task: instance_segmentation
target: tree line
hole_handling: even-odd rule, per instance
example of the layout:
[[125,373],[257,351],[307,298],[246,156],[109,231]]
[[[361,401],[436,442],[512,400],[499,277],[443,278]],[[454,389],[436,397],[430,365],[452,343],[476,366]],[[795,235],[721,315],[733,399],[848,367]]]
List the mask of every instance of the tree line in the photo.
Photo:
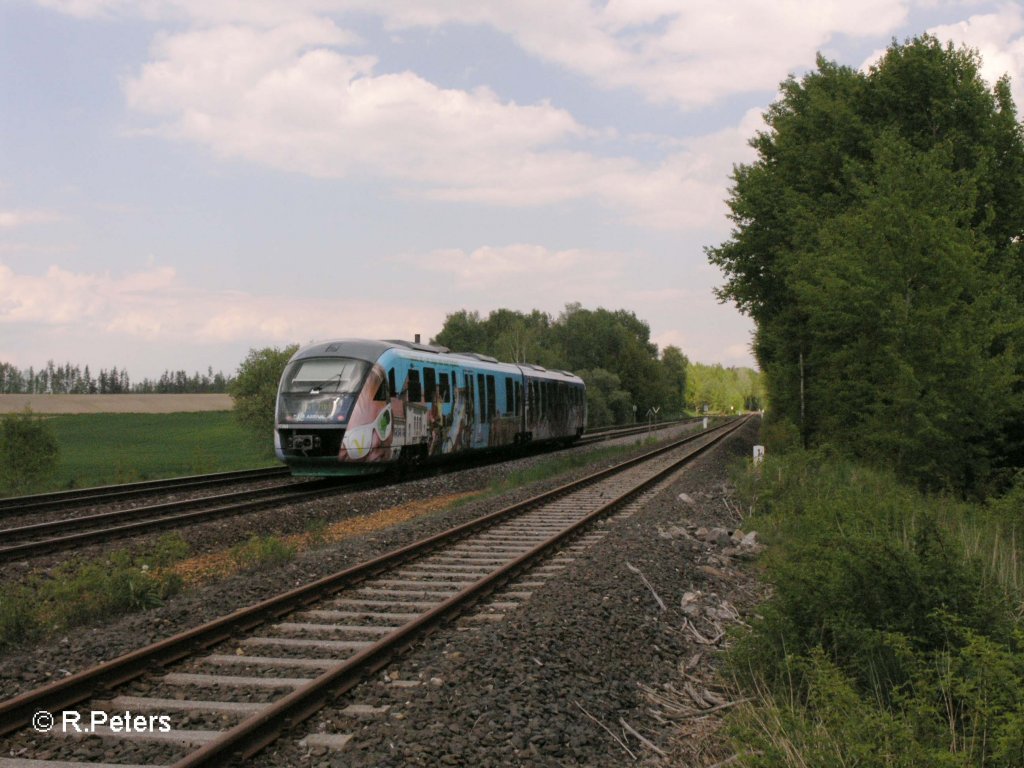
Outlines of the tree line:
[[991,88],[980,78],[980,55],[927,35],[891,45],[877,64],[863,72],[819,57],[815,71],[783,82],[780,97],[765,113],[766,128],[750,140],[758,159],[735,168],[729,202],[734,229],[729,240],[706,251],[727,277],[719,295],[756,320],[755,348],[774,418],[792,427],[806,445],[831,444],[862,457],[889,465],[927,488],[983,493],[1003,487],[1024,464],[1024,137],[1005,76]]
[[173,371],[167,370],[157,379],[145,378],[137,382],[132,382],[126,369],[102,369],[94,377],[87,364],[84,368],[68,363],[57,365],[51,360],[43,367],[22,369],[5,362],[0,362],[0,394],[110,394],[133,393],[226,393],[232,380],[221,372],[214,373],[211,366],[206,373],[195,372],[190,375],[184,370]]
[[485,319],[476,311],[460,310],[448,315],[441,330],[432,341],[456,351],[475,351],[509,362],[527,362],[555,369],[570,370],[584,379],[588,388],[589,426],[593,427],[679,415],[687,410],[725,412],[759,408],[763,397],[758,373],[750,369],[725,368],[692,363],[678,347],[670,345],[661,350],[650,339],[650,327],[629,310],[585,309],[578,303],[571,303],[556,317],[535,309],[530,314],[507,309],[493,310]]

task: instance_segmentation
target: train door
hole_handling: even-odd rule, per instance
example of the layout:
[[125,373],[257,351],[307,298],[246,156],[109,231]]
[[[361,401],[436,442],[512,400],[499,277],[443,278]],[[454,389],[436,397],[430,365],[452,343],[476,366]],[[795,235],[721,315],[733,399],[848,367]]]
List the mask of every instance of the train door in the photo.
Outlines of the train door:
[[528,432],[526,418],[526,407],[524,395],[524,391],[523,376],[516,377],[514,385],[514,410],[518,426],[518,442],[528,438],[526,433]]
[[482,373],[477,373],[475,379],[476,409],[475,407],[476,421],[473,432],[473,448],[487,448],[490,443],[490,423],[489,418],[490,410],[488,398],[487,377]]
[[457,450],[459,435],[463,417],[460,407],[454,371],[438,369],[437,400],[441,419],[442,437],[442,444],[441,451],[446,454]]
[[479,431],[481,419],[481,412],[479,398],[480,387],[477,386],[474,374],[471,370],[463,370],[464,382],[464,417],[462,421],[463,426],[460,433],[463,437],[461,444],[463,448],[476,448],[485,447],[487,443],[481,443]]

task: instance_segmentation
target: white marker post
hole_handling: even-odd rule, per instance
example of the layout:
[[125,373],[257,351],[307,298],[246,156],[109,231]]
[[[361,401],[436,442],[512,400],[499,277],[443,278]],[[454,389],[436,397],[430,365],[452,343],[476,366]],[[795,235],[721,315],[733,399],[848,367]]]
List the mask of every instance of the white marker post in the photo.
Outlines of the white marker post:
[[753,448],[753,463],[756,465],[762,462],[765,454],[765,450],[763,445],[754,445]]

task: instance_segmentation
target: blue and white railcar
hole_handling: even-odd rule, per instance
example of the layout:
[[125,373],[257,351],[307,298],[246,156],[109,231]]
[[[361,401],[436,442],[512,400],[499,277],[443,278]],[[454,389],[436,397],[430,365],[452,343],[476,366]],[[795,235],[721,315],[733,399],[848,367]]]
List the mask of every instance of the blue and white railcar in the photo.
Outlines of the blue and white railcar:
[[571,442],[581,435],[586,425],[586,395],[584,382],[572,373],[525,364],[502,363],[491,357],[474,353],[453,353],[443,347],[396,340],[382,341],[347,339],[314,344],[298,350],[289,362],[282,377],[277,398],[275,441],[277,456],[298,475],[353,474],[379,470],[397,461],[425,461],[470,451],[496,449],[536,442]]

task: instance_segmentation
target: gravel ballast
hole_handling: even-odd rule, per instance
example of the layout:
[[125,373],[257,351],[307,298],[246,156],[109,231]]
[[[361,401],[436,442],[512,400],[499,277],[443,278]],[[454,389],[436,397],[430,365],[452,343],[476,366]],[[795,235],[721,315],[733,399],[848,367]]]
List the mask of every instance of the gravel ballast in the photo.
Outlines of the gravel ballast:
[[[576,557],[573,563],[500,621],[461,621],[432,635],[374,681],[359,687],[259,756],[259,765],[619,765],[657,753],[624,730],[623,722],[665,751],[693,755],[690,745],[680,744],[674,727],[652,718],[641,685],[656,687],[677,681],[680,659],[694,656],[694,635],[685,630],[687,617],[695,619],[687,595],[699,594],[707,606],[742,607],[757,597],[753,582],[729,548],[702,529],[738,527],[737,508],[730,504],[726,464],[748,455],[758,427],[751,422],[717,449],[699,459],[628,518],[615,520],[604,539]],[[58,638],[50,645],[0,658],[0,684],[6,697],[349,565],[497,508],[564,481],[562,477],[495,498],[428,515],[308,553],[284,567],[240,574],[194,590],[155,610]],[[246,516],[245,533],[298,530],[311,518],[333,519],[397,507],[415,500],[455,495],[485,485],[498,469],[491,466],[304,505],[283,512]],[[295,743],[310,730],[355,735],[343,753]],[[383,716],[356,719],[340,711],[351,703],[391,707]],[[398,685],[405,680],[420,683],[413,688]],[[692,622],[706,633],[708,622]],[[535,456],[515,464],[544,460]],[[202,549],[214,546],[204,537]]]
[[[383,676],[354,690],[305,724],[304,732],[350,733],[355,736],[342,753],[297,745],[298,733],[276,743],[255,761],[259,766],[310,765],[366,766],[447,765],[501,766],[552,765],[619,766],[659,754],[624,732],[623,721],[665,752],[691,757],[707,746],[680,742],[676,725],[656,721],[641,688],[679,684],[679,663],[702,649],[707,674],[714,656],[684,628],[684,595],[700,593],[707,606],[735,606],[741,612],[759,596],[752,575],[722,546],[677,531],[738,527],[737,508],[729,500],[728,465],[750,454],[758,426],[753,421],[713,452],[698,459],[631,516],[609,525],[609,534],[500,622],[459,621],[456,627],[438,631],[405,658],[388,668],[387,679],[418,681],[414,688],[397,687]],[[386,715],[364,723],[342,713],[349,703],[390,707]],[[667,605],[662,612],[655,594]],[[619,744],[603,726],[624,741]]]
[[[608,460],[489,499],[423,515],[393,527],[386,527],[308,552],[284,566],[239,573],[192,588],[158,608],[51,636],[31,648],[15,649],[0,657],[0,698],[7,698],[277,594],[481,515],[623,459],[627,456]],[[305,531],[313,522],[326,523],[384,512],[378,525],[387,525],[387,512],[415,502],[430,502],[485,488],[499,474],[534,466],[559,453],[541,453],[517,460],[448,473],[366,491],[343,494],[208,522],[178,530],[196,554],[222,551],[255,536],[280,535]],[[16,583],[28,574],[56,566],[70,558],[101,558],[107,548],[92,544],[77,551],[6,564],[1,573],[6,584]],[[632,446],[628,456],[652,449],[633,436],[573,449],[588,454],[609,445]],[[144,551],[153,547],[163,533],[154,533],[112,543],[108,548]],[[678,437],[696,430],[695,424],[665,429],[663,437]]]

